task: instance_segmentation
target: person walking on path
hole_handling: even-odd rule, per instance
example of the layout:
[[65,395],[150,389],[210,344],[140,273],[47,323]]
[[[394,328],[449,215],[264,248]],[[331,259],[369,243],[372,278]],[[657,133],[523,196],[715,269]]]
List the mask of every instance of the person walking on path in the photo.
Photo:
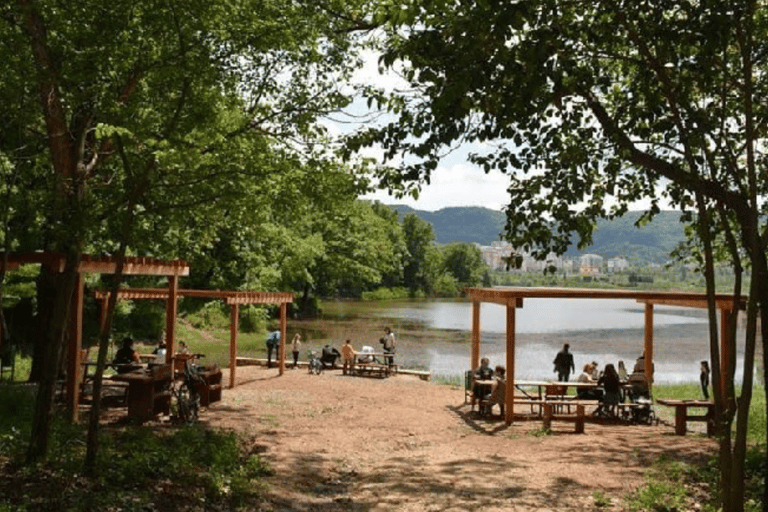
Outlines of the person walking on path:
[[299,355],[300,348],[301,344],[300,338],[300,334],[296,333],[293,337],[291,347],[292,345],[293,365],[294,370],[297,366]]
[[278,349],[280,341],[280,336],[281,334],[279,330],[271,331],[266,340],[266,344],[268,355],[267,367],[271,368],[272,353],[274,349],[277,358],[278,353]]
[[558,381],[568,382],[571,371],[575,372],[575,368],[573,356],[569,351],[569,344],[564,344],[563,348],[556,356],[553,362],[554,364],[554,370],[558,375]]

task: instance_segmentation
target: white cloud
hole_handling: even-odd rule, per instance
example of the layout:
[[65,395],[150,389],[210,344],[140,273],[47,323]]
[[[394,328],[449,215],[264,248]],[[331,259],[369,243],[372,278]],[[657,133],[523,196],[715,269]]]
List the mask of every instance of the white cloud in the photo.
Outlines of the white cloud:
[[447,207],[466,206],[479,206],[499,211],[509,203],[509,197],[507,191],[509,177],[495,170],[487,174],[478,168],[465,164],[456,164],[449,167],[439,166],[432,172],[430,184],[423,187],[417,201],[410,197],[399,199],[389,196],[386,191],[380,191],[362,197],[366,199],[374,199],[386,204],[403,204],[419,210],[434,211]]

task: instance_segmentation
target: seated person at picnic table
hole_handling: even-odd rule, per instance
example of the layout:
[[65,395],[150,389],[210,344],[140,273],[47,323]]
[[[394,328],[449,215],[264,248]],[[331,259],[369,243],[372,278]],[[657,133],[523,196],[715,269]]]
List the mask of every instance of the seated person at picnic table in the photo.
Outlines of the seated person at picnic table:
[[374,350],[372,346],[363,345],[360,354],[357,359],[357,363],[371,363],[375,361]]
[[[645,374],[645,353],[643,353],[636,361],[633,372],[629,377],[629,383],[631,384],[631,388],[629,392],[630,399],[634,402],[641,398],[647,399],[650,398],[649,378]],[[651,366],[652,372],[654,367],[653,362]]]
[[607,413],[610,407],[619,404],[621,401],[620,378],[613,364],[606,365],[604,373],[597,382],[599,386],[602,386],[604,392],[603,396],[600,400],[601,403],[595,413]]
[[[602,390],[596,388],[581,388],[577,388],[577,398],[588,400],[599,400],[602,396]],[[584,383],[598,383],[592,376],[594,368],[592,363],[587,363],[583,368],[582,374],[578,377],[577,382]]]
[[506,382],[505,371],[505,367],[500,365],[495,367],[495,371],[494,380],[496,381],[492,389],[491,394],[488,400],[487,409],[487,413],[491,414],[494,405],[498,404],[500,408],[500,414],[503,418],[505,409]]
[[[480,367],[475,371],[473,376],[476,381],[485,381],[493,379],[493,369],[489,367],[490,362],[488,358],[485,357],[481,359]],[[474,397],[481,400],[490,394],[490,386],[474,384],[473,389],[473,393]]]
[[355,357],[356,353],[351,344],[351,340],[347,339],[344,345],[342,345],[341,352],[343,360],[343,374],[354,371]]
[[335,368],[337,359],[341,357],[341,353],[335,347],[331,347],[328,343],[322,348],[321,362],[324,367],[330,367]]
[[141,367],[140,362],[139,354],[133,349],[134,341],[131,337],[125,337],[122,343],[122,346],[116,353],[112,363],[115,366],[118,373],[127,373]]

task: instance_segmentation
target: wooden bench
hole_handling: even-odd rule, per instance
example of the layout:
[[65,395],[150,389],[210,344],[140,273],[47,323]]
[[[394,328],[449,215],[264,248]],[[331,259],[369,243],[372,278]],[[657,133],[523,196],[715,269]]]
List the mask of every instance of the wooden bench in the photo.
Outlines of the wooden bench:
[[[692,400],[670,399],[655,399],[658,404],[675,408],[675,433],[678,435],[685,435],[687,431],[687,421],[695,421],[706,422],[707,428],[707,436],[713,436],[715,431],[714,418],[714,403],[707,400]],[[702,408],[706,409],[705,414],[692,415],[688,413],[688,408]]]
[[354,373],[359,376],[368,376],[382,378],[388,377],[390,373],[390,368],[387,364],[373,363],[356,363],[354,367]]
[[416,376],[425,381],[429,381],[431,377],[431,373],[427,371],[414,370],[406,369],[399,369],[398,365],[393,365],[398,373],[405,375],[411,375]]
[[[583,403],[570,401],[566,402],[549,401],[545,401],[543,405],[543,428],[550,429],[553,420],[562,421],[573,421],[575,424],[575,433],[584,433],[585,413],[585,406]],[[556,405],[575,405],[575,413],[561,413],[555,414],[554,412]]]

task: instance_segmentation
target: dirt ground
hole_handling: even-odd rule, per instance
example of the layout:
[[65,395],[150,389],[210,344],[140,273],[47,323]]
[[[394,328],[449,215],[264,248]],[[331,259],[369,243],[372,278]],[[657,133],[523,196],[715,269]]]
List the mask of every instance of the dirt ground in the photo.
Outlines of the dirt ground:
[[[627,510],[625,496],[643,484],[647,467],[663,453],[676,460],[705,461],[715,450],[714,442],[701,435],[675,436],[668,420],[656,426],[605,425],[587,422],[584,434],[573,434],[573,423],[554,422],[552,435],[541,434],[541,421],[520,421],[508,426],[502,421],[476,417],[464,403],[464,389],[419,380],[414,376],[398,375],[385,379],[344,376],[341,371],[328,371],[319,376],[309,375],[305,369],[288,370],[281,378],[276,368],[238,367],[236,388],[224,391],[222,399],[200,415],[204,423],[245,433],[253,449],[275,469],[275,476],[269,478],[261,511],[399,511],[410,512],[603,510]],[[225,369],[224,382],[230,380]]]

